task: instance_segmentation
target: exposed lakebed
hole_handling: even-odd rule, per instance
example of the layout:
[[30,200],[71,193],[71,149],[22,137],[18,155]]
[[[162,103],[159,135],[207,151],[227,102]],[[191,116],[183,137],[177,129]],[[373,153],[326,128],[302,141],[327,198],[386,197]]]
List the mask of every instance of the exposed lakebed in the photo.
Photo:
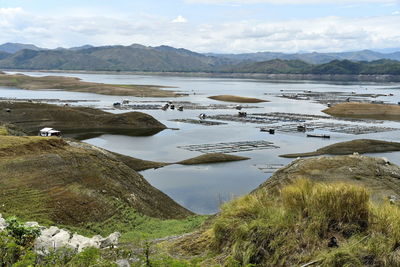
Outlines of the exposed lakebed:
[[[233,197],[250,192],[272,174],[264,171],[273,166],[279,166],[289,163],[291,159],[280,158],[278,155],[312,151],[331,144],[356,139],[366,138],[398,142],[400,130],[356,135],[329,131],[324,128],[315,129],[314,133],[329,134],[331,139],[307,138],[303,132],[289,131],[278,131],[284,123],[280,122],[265,125],[261,122],[251,123],[240,121],[219,121],[227,124],[205,126],[200,123],[186,123],[172,120],[198,120],[199,113],[205,113],[210,116],[225,115],[237,116],[238,112],[233,105],[231,109],[186,109],[182,111],[172,110],[148,109],[142,111],[153,116],[170,128],[179,128],[179,130],[165,130],[153,136],[139,137],[106,134],[95,138],[86,139],[85,142],[119,153],[147,160],[163,162],[174,162],[201,155],[200,152],[186,150],[178,147],[193,145],[257,141],[271,142],[276,148],[233,152],[232,154],[251,158],[250,160],[224,163],[191,166],[173,165],[140,173],[153,185],[187,208],[198,213],[212,213],[217,211],[220,203]],[[294,90],[302,91],[355,93],[360,94],[387,95],[370,99],[396,104],[400,99],[399,84],[328,84],[308,82],[270,82],[261,80],[175,77],[101,74],[67,74],[58,74],[59,75],[78,77],[84,81],[117,84],[156,84],[175,87],[177,91],[189,94],[188,96],[176,98],[150,98],[124,97],[52,90],[48,91],[31,91],[12,88],[0,88],[0,97],[31,99],[54,99],[56,104],[63,104],[66,99],[70,105],[88,106],[105,109],[110,112],[119,113],[130,111],[129,109],[114,109],[112,104],[127,99],[133,104],[150,104],[162,105],[168,101],[186,101],[202,106],[224,104],[226,103],[207,98],[214,95],[234,95],[264,99],[270,102],[245,105],[257,107],[253,109],[241,109],[249,114],[254,113],[260,114],[278,112],[328,116],[320,111],[327,106],[307,99],[301,101],[282,97],[282,92]],[[388,121],[375,123],[346,121],[327,119],[322,117],[315,122],[358,125],[369,127],[373,126],[400,129],[400,123]],[[400,152],[389,153],[375,154],[373,156],[383,156],[400,165]],[[278,128],[274,135],[260,131],[260,127]],[[29,75],[42,76],[47,73],[26,73]]]

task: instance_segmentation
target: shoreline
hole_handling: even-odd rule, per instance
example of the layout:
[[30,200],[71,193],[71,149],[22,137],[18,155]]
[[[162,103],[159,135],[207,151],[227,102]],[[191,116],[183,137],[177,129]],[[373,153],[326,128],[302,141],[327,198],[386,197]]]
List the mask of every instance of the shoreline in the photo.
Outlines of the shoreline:
[[10,69],[3,69],[0,71],[9,72],[28,72],[51,73],[85,74],[102,74],[125,75],[138,75],[155,76],[178,77],[189,77],[212,78],[246,79],[252,79],[265,80],[273,82],[284,82],[282,81],[299,83],[310,82],[330,82],[334,83],[338,82],[353,83],[395,83],[400,82],[400,75],[356,75],[334,74],[276,74],[254,73],[219,73],[197,72],[157,72],[135,71],[99,71],[77,70],[54,70]]

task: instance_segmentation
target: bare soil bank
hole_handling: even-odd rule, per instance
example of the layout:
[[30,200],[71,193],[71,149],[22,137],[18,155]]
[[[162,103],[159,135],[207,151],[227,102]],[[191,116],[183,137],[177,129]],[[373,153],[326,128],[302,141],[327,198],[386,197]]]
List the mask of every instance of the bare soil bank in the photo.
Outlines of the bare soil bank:
[[240,96],[228,95],[220,95],[216,96],[213,96],[207,97],[214,100],[224,101],[227,102],[246,103],[256,103],[267,102],[269,101],[255,98],[244,97]]
[[121,114],[114,114],[105,112],[97,109],[82,107],[67,107],[45,104],[17,102],[0,102],[0,122],[12,124],[16,125],[28,134],[36,135],[41,128],[46,127],[51,127],[61,131],[64,134],[70,134],[73,136],[80,134],[90,133],[94,135],[98,135],[104,133],[122,133],[128,135],[151,135],[167,128],[151,116],[140,112],[132,112]]
[[7,75],[3,73],[0,73],[0,86],[7,86],[30,90],[37,90],[56,89],[77,92],[85,92],[109,95],[131,96],[144,97],[175,97],[179,95],[172,91],[162,90],[163,86],[151,85],[117,85],[98,83],[86,82],[82,81],[78,78],[57,76],[33,77],[20,74],[11,75]]
[[330,145],[319,149],[313,152],[301,153],[290,154],[280,155],[280,157],[289,158],[305,157],[316,156],[327,154],[334,155],[347,155],[352,154],[356,152],[360,154],[369,153],[378,153],[394,151],[400,151],[400,143],[383,141],[378,140],[362,139],[345,142],[342,142]]
[[334,106],[324,110],[322,112],[333,116],[355,118],[379,119],[382,120],[400,120],[400,106],[383,104],[360,103],[356,103],[350,102],[352,103],[344,103],[338,104]]

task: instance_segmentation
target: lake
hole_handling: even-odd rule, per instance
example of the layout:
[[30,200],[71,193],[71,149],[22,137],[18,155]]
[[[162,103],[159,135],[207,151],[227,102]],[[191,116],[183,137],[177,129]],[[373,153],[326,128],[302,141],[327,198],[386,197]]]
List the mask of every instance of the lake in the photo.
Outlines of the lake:
[[[77,100],[86,100],[86,102],[77,102],[72,105],[82,105],[105,109],[111,112],[127,112],[127,110],[112,109],[112,104],[128,98],[132,103],[149,104],[163,104],[169,101],[189,101],[200,105],[221,104],[228,104],[234,106],[230,109],[185,110],[181,112],[176,110],[143,110],[171,128],[149,137],[137,137],[117,135],[104,135],[83,141],[112,151],[147,160],[169,162],[174,162],[200,155],[202,153],[179,148],[179,146],[214,143],[264,140],[272,143],[280,148],[237,152],[233,154],[252,158],[246,161],[192,166],[173,165],[155,170],[146,170],[141,173],[150,183],[190,210],[202,214],[209,214],[217,212],[221,203],[251,191],[272,175],[264,170],[272,165],[277,167],[290,163],[291,159],[279,158],[281,154],[311,151],[330,144],[355,139],[367,138],[391,141],[399,141],[400,130],[356,135],[317,129],[317,133],[329,134],[331,139],[307,138],[304,133],[277,131],[273,136],[258,129],[265,124],[225,121],[225,125],[208,126],[170,121],[176,119],[198,119],[199,113],[205,113],[209,116],[223,114],[236,115],[238,111],[232,108],[236,105],[209,99],[208,96],[226,94],[260,98],[271,101],[247,105],[257,107],[244,110],[248,113],[268,113],[275,112],[296,113],[327,116],[321,112],[327,106],[310,100],[297,100],[279,97],[282,93],[305,92],[342,92],[350,94],[383,94],[388,96],[381,96],[374,99],[392,103],[400,102],[400,84],[341,84],[314,82],[273,82],[264,80],[176,77],[137,75],[87,74],[76,74],[64,73],[52,74],[37,72],[28,72],[31,76],[60,75],[78,77],[85,81],[115,84],[151,84],[177,87],[175,90],[188,94],[188,96],[177,98],[146,98],[111,96],[53,90],[39,91],[31,91],[12,88],[0,88],[0,97],[15,98]],[[400,129],[400,122],[356,122],[368,128],[374,126]],[[390,153],[374,154],[374,156],[383,156],[400,165],[400,151]],[[344,124],[355,124],[355,123],[329,119],[318,119],[317,122]],[[274,129],[276,124],[266,125]]]

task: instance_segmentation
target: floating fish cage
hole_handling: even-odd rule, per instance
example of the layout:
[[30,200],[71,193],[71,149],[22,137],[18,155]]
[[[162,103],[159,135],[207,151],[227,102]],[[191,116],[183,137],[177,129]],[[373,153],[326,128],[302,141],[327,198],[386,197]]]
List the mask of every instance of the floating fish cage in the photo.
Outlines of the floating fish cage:
[[195,145],[179,146],[177,147],[186,150],[204,153],[231,153],[249,151],[257,150],[272,149],[280,148],[271,142],[260,140],[262,141],[253,141],[231,142],[223,143],[205,144]]

